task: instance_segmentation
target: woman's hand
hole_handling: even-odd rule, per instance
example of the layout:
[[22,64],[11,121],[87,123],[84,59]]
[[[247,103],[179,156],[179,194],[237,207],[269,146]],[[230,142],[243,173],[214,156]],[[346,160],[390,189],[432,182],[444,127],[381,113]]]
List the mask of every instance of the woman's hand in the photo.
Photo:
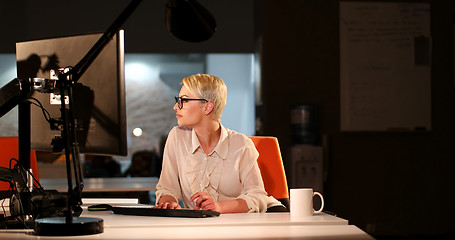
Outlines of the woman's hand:
[[190,201],[192,201],[196,200],[195,204],[196,204],[195,208],[193,209],[199,210],[199,209],[203,210],[207,210],[216,211],[220,212],[220,207],[219,207],[217,202],[214,200],[212,196],[205,192],[197,192],[197,193],[193,195],[190,199]]
[[155,205],[155,208],[168,209],[179,209],[181,208],[179,204],[178,203],[175,198],[169,195],[163,195],[159,200],[159,201],[156,207]]

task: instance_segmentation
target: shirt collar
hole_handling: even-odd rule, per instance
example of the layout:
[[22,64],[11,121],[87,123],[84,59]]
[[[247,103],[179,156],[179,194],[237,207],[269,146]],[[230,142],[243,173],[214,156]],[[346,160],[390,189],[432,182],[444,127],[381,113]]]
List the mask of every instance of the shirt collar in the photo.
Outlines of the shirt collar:
[[[212,152],[207,155],[210,155],[214,153],[217,153],[223,160],[227,158],[228,152],[228,133],[226,128],[220,123],[221,131],[220,137],[219,141]],[[201,147],[199,140],[193,128],[192,130],[192,153],[194,154],[199,147]]]

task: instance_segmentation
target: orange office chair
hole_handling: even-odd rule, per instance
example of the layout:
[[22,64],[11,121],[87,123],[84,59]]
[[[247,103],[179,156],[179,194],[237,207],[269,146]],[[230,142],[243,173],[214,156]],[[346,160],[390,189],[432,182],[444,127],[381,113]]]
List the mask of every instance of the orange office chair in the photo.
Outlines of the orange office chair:
[[[0,137],[0,166],[2,167],[9,168],[10,159],[13,158],[18,159],[19,153],[19,147],[18,145],[19,143],[17,135],[16,137]],[[39,181],[39,177],[37,165],[36,153],[33,149],[30,154],[30,163],[34,177]],[[11,185],[7,182],[0,181],[0,191],[7,191]],[[13,167],[17,162],[12,162]]]
[[252,136],[248,138],[250,138],[253,142],[258,152],[259,152],[258,163],[260,169],[264,184],[265,189],[269,196],[272,196],[278,200],[289,210],[289,198],[288,187],[286,177],[279,146],[278,141],[276,137],[256,136]]

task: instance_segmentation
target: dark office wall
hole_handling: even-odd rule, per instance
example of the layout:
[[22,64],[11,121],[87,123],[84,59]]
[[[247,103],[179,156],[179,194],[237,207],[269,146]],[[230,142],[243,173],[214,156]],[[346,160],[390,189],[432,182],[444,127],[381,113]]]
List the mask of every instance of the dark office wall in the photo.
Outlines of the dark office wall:
[[450,1],[431,1],[432,64],[431,83],[432,103],[432,131],[428,133],[340,133],[339,35],[338,22],[338,1],[300,0],[267,1],[264,4],[265,27],[263,32],[262,65],[264,112],[263,126],[264,134],[278,136],[286,161],[289,161],[289,149],[292,145],[290,134],[290,110],[293,104],[316,104],[319,109],[320,132],[327,140],[328,153],[325,157],[328,169],[328,175],[325,187],[326,210],[330,210],[377,237],[393,236],[397,237],[412,236],[426,237],[433,239],[439,236],[449,235],[454,236],[453,218],[455,214],[454,179],[455,163],[455,94],[453,70],[453,21],[454,3]]
[[[125,48],[127,53],[199,53],[214,52],[218,53],[231,52],[241,53],[254,51],[254,9],[253,0],[203,0],[197,1],[204,6],[217,18],[217,32],[209,41],[198,43],[190,43],[182,41],[170,35],[165,28],[165,0],[144,0],[123,26],[125,30]],[[0,21],[2,25],[0,41],[0,53],[15,53],[15,42],[70,35],[97,32],[104,32],[120,14],[130,1],[88,0],[79,0],[75,1],[65,0],[48,0],[44,1],[24,0],[17,0],[13,1],[0,1]]]

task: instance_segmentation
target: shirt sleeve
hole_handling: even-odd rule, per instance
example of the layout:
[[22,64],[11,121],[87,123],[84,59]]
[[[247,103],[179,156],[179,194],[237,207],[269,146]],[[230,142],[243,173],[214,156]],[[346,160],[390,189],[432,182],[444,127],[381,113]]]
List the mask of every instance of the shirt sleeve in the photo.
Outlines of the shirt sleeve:
[[240,161],[240,176],[242,187],[241,195],[236,198],[245,200],[248,206],[250,212],[265,212],[267,209],[267,194],[265,190],[261,174],[257,163],[257,159],[259,155],[251,140],[247,138],[246,141],[244,152]]
[[174,197],[178,202],[181,198],[181,191],[179,181],[176,151],[175,151],[177,143],[176,128],[173,128],[168,135],[165,146],[163,156],[163,162],[161,174],[157,185],[156,198],[156,202],[157,204],[162,195],[169,195]]

